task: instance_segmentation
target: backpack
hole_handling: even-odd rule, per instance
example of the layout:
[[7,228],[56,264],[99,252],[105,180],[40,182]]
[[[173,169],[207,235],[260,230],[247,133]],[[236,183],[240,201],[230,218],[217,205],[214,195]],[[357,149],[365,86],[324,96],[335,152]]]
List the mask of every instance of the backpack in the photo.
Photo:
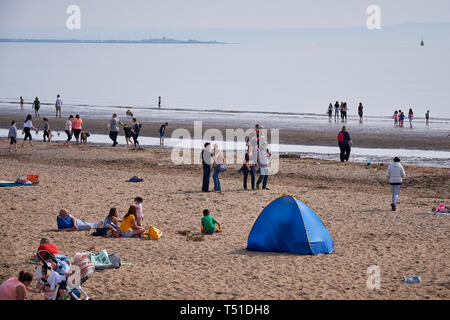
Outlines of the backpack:
[[338,142],[344,142],[344,133],[342,130],[340,133],[339,131],[338,138]]

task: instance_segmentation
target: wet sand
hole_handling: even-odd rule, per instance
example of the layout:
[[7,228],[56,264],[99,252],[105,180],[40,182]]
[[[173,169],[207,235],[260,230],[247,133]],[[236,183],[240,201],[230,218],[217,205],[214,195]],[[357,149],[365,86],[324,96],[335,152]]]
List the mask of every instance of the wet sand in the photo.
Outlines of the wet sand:
[[[71,257],[83,250],[98,252],[104,249],[121,257],[123,262],[133,263],[104,273],[96,272],[83,286],[92,299],[450,299],[450,262],[448,258],[450,243],[450,217],[426,214],[431,208],[443,202],[450,203],[450,181],[447,169],[427,167],[405,166],[407,176],[400,194],[398,212],[390,211],[390,191],[384,175],[387,166],[321,161],[290,156],[282,157],[278,174],[269,178],[269,190],[243,191],[239,165],[229,166],[229,170],[221,175],[223,193],[199,193],[202,178],[200,165],[174,165],[170,160],[170,150],[148,149],[137,151],[101,146],[75,146],[67,150],[61,143],[47,144],[35,143],[35,147],[22,149],[16,154],[9,154],[7,141],[0,141],[0,180],[12,180],[21,175],[40,174],[41,184],[35,187],[0,188],[0,240],[1,282],[23,270],[34,272],[34,266],[25,262],[32,257],[42,237],[47,237],[65,254]],[[313,208],[329,230],[337,252],[331,255],[303,256],[280,253],[249,252],[245,250],[248,234],[259,213],[270,201],[284,194],[297,195]],[[54,232],[58,211],[65,206],[75,217],[92,222],[103,220],[111,207],[117,207],[122,217],[135,196],[143,196],[144,226],[154,225],[162,230],[165,238],[157,241],[146,241],[138,239],[114,239],[91,237],[88,232]],[[206,207],[223,226],[223,232],[207,237],[198,237],[202,212]],[[367,267],[377,264],[381,270],[381,290],[369,290],[366,285]],[[423,282],[411,285],[402,282],[402,276],[420,275]],[[132,184],[124,181],[135,175],[145,178],[143,182]],[[30,299],[42,299],[43,295],[29,294]],[[186,229],[193,237],[181,235]]]
[[[430,137],[422,136],[381,134],[359,133],[352,133],[350,125],[349,130],[351,134],[354,147],[375,148],[396,148],[409,149],[432,150],[450,150],[450,139],[446,137]],[[325,146],[337,146],[337,132],[327,131],[319,131],[305,130],[301,128],[297,130],[286,130],[281,128],[279,132],[280,143],[285,144],[310,145]],[[109,118],[104,120],[88,119],[83,119],[83,132],[87,132],[99,134],[107,134],[108,132],[106,127],[109,122]],[[159,128],[163,122],[141,122],[142,126],[140,136],[159,137]],[[8,128],[12,120],[17,121],[19,131],[22,129],[24,117],[18,119],[17,115],[2,115],[0,118],[0,128]],[[187,129],[193,137],[194,134],[193,123],[174,123],[168,120],[169,124],[166,137],[170,137],[173,130],[180,128]],[[64,131],[65,123],[68,117],[62,118],[49,117],[50,128],[54,131]],[[203,132],[214,127],[222,132],[225,138],[225,129],[239,129],[233,126],[213,125],[203,124]],[[33,124],[40,130],[42,127],[42,120],[38,118],[33,120]],[[131,123],[131,118],[119,117],[123,122]],[[267,136],[270,140],[270,127],[267,127],[268,131]],[[409,130],[407,127],[401,130]]]

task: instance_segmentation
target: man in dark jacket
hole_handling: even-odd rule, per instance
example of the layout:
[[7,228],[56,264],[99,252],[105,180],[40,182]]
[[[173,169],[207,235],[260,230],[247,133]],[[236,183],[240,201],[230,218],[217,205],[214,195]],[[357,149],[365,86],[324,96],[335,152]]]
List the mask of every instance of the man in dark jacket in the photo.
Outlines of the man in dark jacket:
[[347,130],[346,126],[343,126],[342,130],[339,132],[338,137],[338,143],[340,150],[340,158],[341,162],[348,161],[349,159],[350,154],[351,150],[352,142],[349,132]]
[[202,192],[210,192],[209,190],[209,186],[211,171],[211,166],[212,162],[211,157],[210,144],[209,142],[205,143],[205,144],[201,154],[203,170],[203,175]]

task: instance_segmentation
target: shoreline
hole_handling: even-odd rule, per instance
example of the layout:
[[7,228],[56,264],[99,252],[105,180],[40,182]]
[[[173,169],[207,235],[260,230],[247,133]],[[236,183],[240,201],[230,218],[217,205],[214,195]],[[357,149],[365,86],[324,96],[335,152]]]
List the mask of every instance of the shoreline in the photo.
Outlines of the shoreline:
[[[350,131],[352,138],[354,147],[385,149],[402,149],[447,151],[450,150],[450,139],[446,137],[437,137],[402,135],[395,135],[379,133],[365,133],[359,132],[353,133],[350,126]],[[279,143],[293,145],[328,146],[332,147],[337,146],[337,135],[338,131],[320,131],[299,128],[295,130],[291,129],[281,129],[279,132]],[[92,134],[109,134],[106,127],[109,122],[109,118],[104,120],[96,119],[92,119],[83,117],[83,132],[89,132]],[[140,136],[149,137],[159,137],[159,127],[164,122],[140,121],[142,125]],[[16,115],[7,113],[0,116],[0,128],[8,129],[12,120],[16,120],[20,138],[20,133],[23,119]],[[180,128],[188,130],[193,137],[194,135],[194,127],[193,123],[172,122],[167,120],[169,124],[166,137],[170,138],[173,131]],[[64,132],[64,125],[67,117],[57,118],[53,116],[45,116],[49,119],[50,127],[54,131]],[[225,130],[238,128],[231,125],[221,124],[217,125],[206,122],[202,124],[202,134],[209,129],[219,129],[226,138]],[[33,125],[41,131],[42,125],[42,115],[41,118],[33,119]],[[118,117],[123,122],[131,123],[131,117]],[[267,127],[267,137],[270,142],[271,134],[271,128]],[[118,136],[123,136],[122,131]]]

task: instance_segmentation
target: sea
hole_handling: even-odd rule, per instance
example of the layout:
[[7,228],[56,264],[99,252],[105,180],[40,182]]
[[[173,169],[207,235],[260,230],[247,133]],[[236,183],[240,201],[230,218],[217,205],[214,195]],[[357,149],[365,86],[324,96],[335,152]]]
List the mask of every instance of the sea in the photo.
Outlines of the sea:
[[[64,102],[63,112],[79,113],[84,118],[108,119],[113,112],[123,116],[129,108],[140,121],[190,123],[200,119],[205,124],[229,124],[235,127],[245,127],[259,123],[268,128],[322,130],[336,131],[340,124],[328,121],[326,114],[329,103],[345,101],[349,108],[349,127],[352,132],[382,133],[436,137],[447,136],[450,132],[450,42],[428,42],[422,47],[416,42],[399,43],[367,43],[227,44],[119,44],[97,43],[0,43],[0,112],[18,112],[18,98],[23,95],[28,109],[36,96],[41,100],[43,112],[53,113],[56,95],[60,94]],[[393,127],[392,117],[394,110],[402,109],[406,114],[410,107],[414,110],[414,130],[399,130]],[[364,105],[364,122],[360,125],[357,114],[357,107],[360,102]],[[430,126],[425,126],[424,115],[430,109]],[[158,96],[163,102],[158,108]]]

